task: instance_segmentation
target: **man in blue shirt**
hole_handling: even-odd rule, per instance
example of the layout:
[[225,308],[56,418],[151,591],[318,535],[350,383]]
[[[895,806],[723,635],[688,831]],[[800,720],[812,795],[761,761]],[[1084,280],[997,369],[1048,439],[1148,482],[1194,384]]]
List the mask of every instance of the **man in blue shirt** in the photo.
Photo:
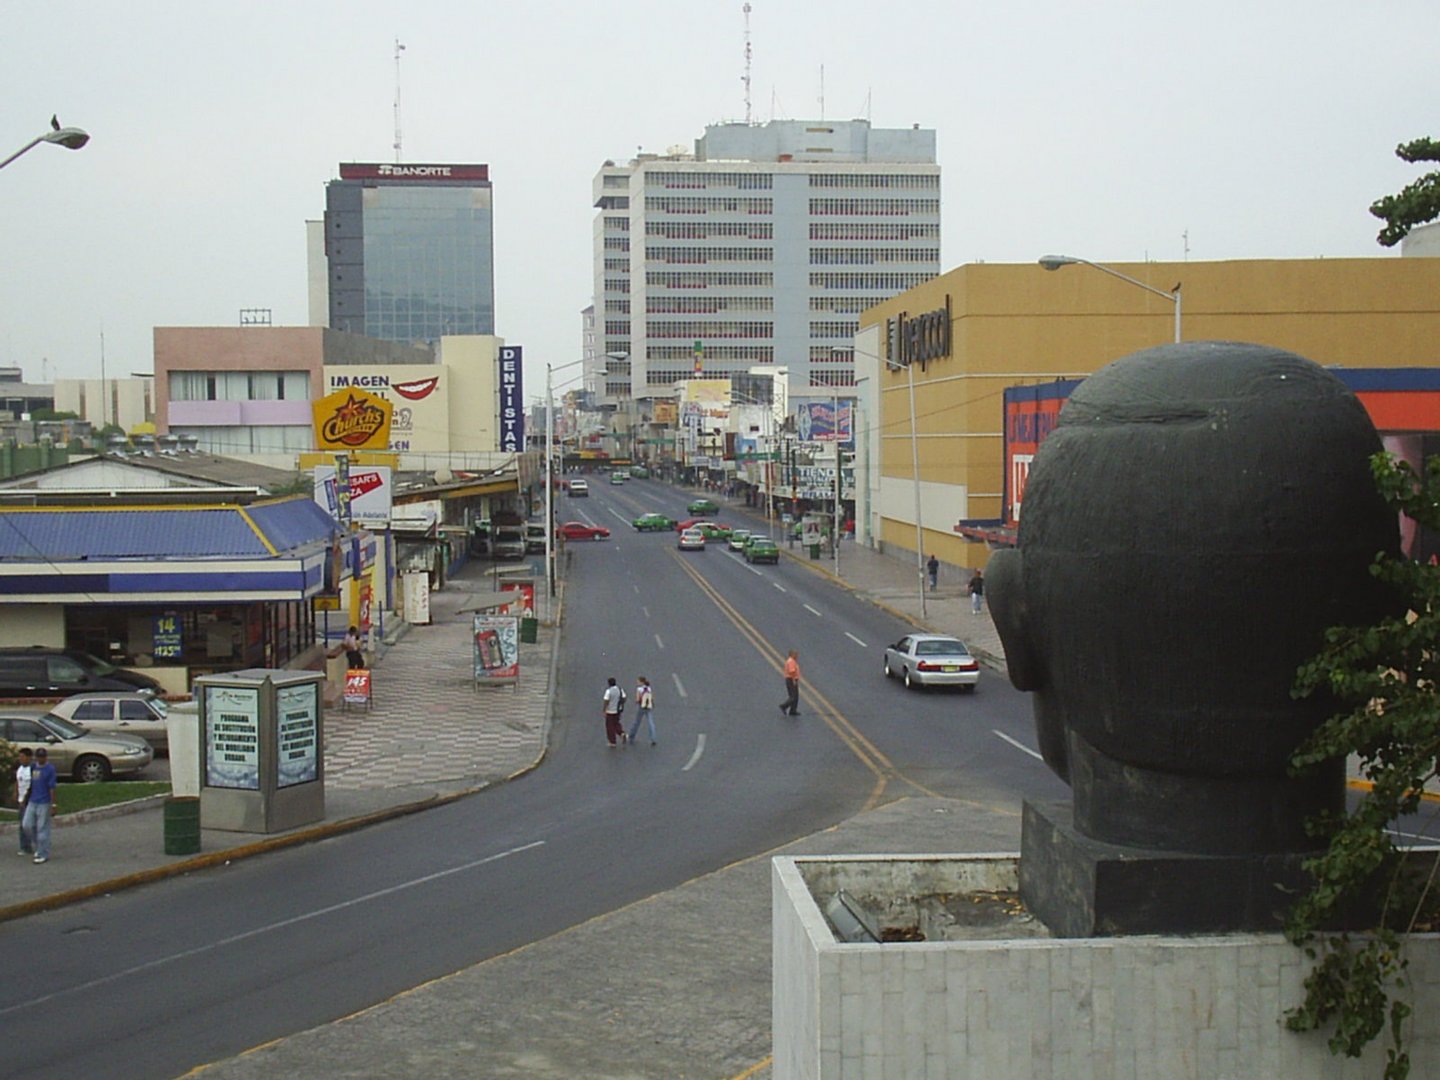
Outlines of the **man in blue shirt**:
[[50,849],[51,819],[56,800],[57,777],[55,767],[48,762],[48,751],[42,747],[35,751],[35,762],[32,772],[30,789],[22,820],[22,830],[33,839],[35,849],[34,864],[42,864],[48,861]]

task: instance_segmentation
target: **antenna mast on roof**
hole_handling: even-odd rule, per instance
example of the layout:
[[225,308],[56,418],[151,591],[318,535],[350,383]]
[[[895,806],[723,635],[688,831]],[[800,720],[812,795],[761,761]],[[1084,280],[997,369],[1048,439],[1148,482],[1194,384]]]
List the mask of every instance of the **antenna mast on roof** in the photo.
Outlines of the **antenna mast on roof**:
[[743,6],[744,22],[744,73],[742,79],[744,87],[745,121],[748,127],[752,122],[751,83],[751,67],[752,55],[749,18],[752,9],[750,3],[746,2]]
[[406,46],[400,42],[397,36],[395,40],[394,58],[395,66],[395,94],[393,110],[394,116],[394,138],[393,147],[396,164],[400,163],[402,159],[401,95],[400,70],[401,53],[405,50]]

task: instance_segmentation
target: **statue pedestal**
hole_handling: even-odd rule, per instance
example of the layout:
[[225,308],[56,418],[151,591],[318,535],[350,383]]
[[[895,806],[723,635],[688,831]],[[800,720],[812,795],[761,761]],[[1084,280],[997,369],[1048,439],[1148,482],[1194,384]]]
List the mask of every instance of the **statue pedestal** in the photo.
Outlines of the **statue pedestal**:
[[1019,888],[1024,905],[1058,937],[1089,937],[1131,934],[1219,933],[1279,930],[1295,897],[1310,886],[1302,865],[1305,854],[1194,855],[1109,844],[1084,837],[1073,828],[1069,803],[1042,805],[1024,803]]

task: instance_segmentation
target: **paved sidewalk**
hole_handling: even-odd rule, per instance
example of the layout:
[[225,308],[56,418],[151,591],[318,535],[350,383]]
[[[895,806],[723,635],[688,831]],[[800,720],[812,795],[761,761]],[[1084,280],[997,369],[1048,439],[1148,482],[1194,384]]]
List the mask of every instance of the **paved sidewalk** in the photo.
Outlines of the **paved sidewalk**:
[[[207,1076],[243,1078],[283,1074],[346,1077],[423,1074],[432,1077],[769,1078],[770,1033],[769,858],[759,856],[397,997],[363,1012],[200,1070]],[[544,757],[549,730],[558,628],[542,621],[537,645],[523,645],[520,688],[472,688],[469,605],[492,591],[483,566],[471,566],[432,598],[432,626],[410,628],[375,658],[376,702],[370,711],[331,709],[327,713],[325,823],[269,837],[203,830],[200,857],[165,856],[160,802],[135,811],[58,824],[52,860],[44,866],[12,865],[0,881],[0,921],[162,877],[344,831],[461,796],[535,767]],[[932,799],[909,799],[880,808],[789,846],[788,853],[1019,850],[1019,812]],[[831,578],[917,626],[960,636],[989,666],[1003,670],[1003,655],[988,612],[973,616],[963,581],[947,579],[921,603],[915,566],[844,541],[837,576],[833,559],[814,561],[800,545],[781,549],[796,566]],[[719,516],[735,525],[751,514],[732,503]],[[4,843],[14,844],[14,826],[3,826]]]

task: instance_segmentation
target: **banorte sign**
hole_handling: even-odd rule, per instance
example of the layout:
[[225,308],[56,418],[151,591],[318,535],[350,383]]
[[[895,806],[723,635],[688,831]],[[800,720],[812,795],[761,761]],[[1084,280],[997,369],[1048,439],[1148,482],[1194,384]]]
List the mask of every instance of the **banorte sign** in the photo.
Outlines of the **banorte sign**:
[[346,387],[311,403],[317,449],[330,451],[365,450],[383,450],[388,449],[393,406],[389,401],[358,387]]

